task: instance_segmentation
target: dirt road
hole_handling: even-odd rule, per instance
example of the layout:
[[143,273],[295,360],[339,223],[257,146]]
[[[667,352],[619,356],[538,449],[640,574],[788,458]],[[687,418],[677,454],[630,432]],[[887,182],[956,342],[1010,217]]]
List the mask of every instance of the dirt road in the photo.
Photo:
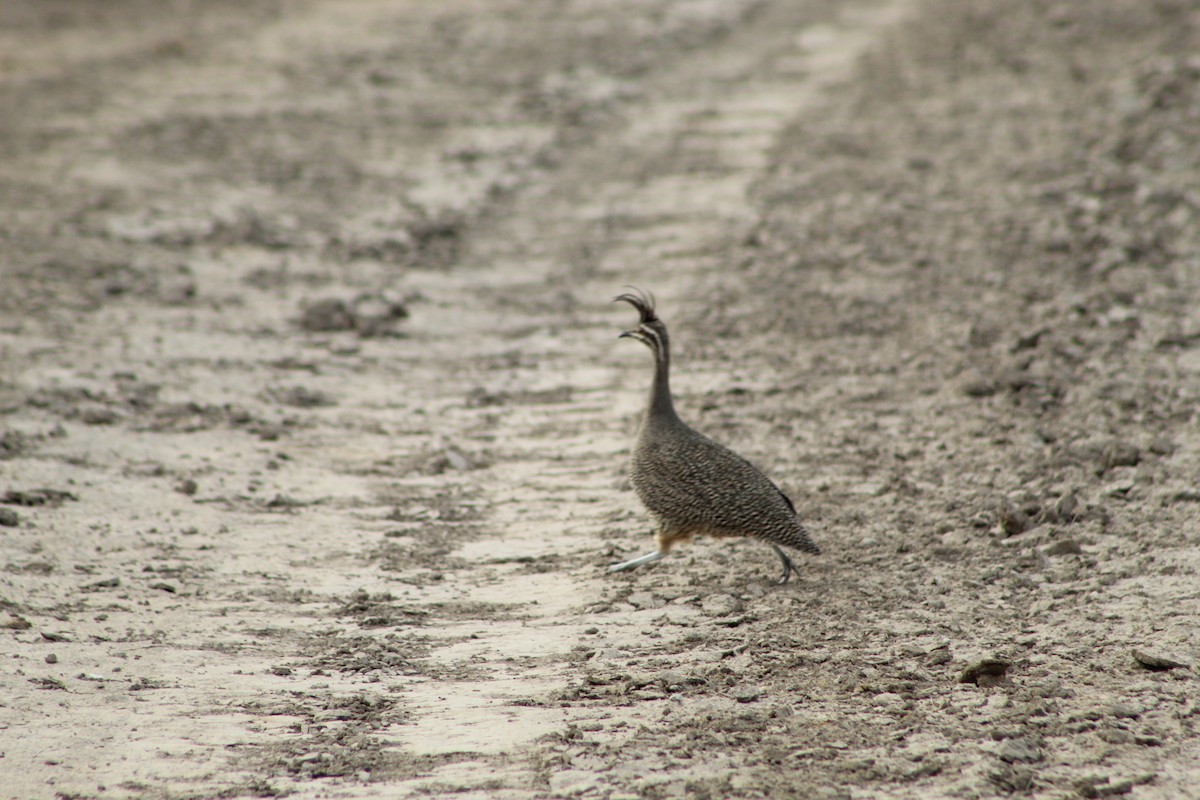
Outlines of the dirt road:
[[[0,796],[16,798],[398,797],[801,798],[1200,797],[1200,580],[1200,303],[1200,16],[1185,2],[996,3],[905,0],[403,3],[374,0],[253,3],[11,2],[0,11],[0,679]],[[628,283],[653,291],[675,338],[677,403],[688,421],[757,462],[789,491],[824,551],[781,588],[770,549],[751,542],[699,541],[644,570],[610,576],[603,567],[652,547],[649,525],[623,473],[650,372],[646,350],[616,337],[633,316],[607,300]]]

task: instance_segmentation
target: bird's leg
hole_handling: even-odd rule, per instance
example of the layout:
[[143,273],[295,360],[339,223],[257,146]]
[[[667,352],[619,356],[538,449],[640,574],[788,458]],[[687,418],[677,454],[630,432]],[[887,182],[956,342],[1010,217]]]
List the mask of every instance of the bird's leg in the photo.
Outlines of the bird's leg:
[[777,545],[770,543],[772,547],[781,560],[783,567],[783,574],[777,582],[779,586],[787,583],[793,571],[796,571],[793,563],[789,556]]
[[655,551],[622,563],[611,565],[608,571],[613,572],[622,571],[659,560],[663,557],[664,553],[660,551]]

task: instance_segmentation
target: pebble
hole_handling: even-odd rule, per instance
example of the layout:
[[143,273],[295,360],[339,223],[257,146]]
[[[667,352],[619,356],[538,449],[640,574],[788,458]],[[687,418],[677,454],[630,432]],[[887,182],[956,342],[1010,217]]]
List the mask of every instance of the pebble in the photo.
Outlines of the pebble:
[[662,599],[650,592],[635,592],[626,599],[630,604],[639,609],[656,609],[664,607],[667,603]]
[[1139,717],[1142,709],[1130,703],[1119,702],[1112,705],[1110,710],[1113,717],[1121,719],[1135,719]]
[[12,509],[4,508],[0,508],[0,526],[9,527],[15,527],[19,525],[20,519],[18,513]]
[[458,471],[467,471],[472,468],[472,464],[466,455],[456,448],[449,446],[444,449],[444,454],[449,465],[454,469]]
[[1093,798],[1129,794],[1132,790],[1136,782],[1128,780],[1112,782],[1107,777],[1096,779],[1090,779],[1077,783],[1075,788],[1078,795],[1085,798]]
[[598,789],[600,784],[599,774],[581,770],[568,769],[552,774],[549,778],[550,795],[565,797],[579,795]]
[[1073,492],[1069,492],[1058,499],[1054,504],[1051,510],[1052,521],[1064,523],[1072,521],[1077,517],[1079,508],[1079,501],[1077,495]]
[[739,612],[744,608],[741,601],[731,595],[725,594],[714,594],[706,597],[701,601],[701,609],[707,616],[725,616]]
[[629,656],[629,652],[616,648],[606,648],[595,651],[591,656],[592,660],[613,660],[625,658]]
[[1072,539],[1064,539],[1055,542],[1045,549],[1044,553],[1048,556],[1079,555],[1083,552],[1080,543]]
[[985,378],[979,378],[967,382],[961,387],[964,394],[970,397],[980,398],[992,396],[999,391],[1000,386],[997,381]]
[[931,652],[925,661],[926,666],[938,666],[946,664],[952,661],[952,655],[948,648],[941,648]]
[[1003,681],[1008,669],[1013,665],[1005,659],[991,658],[982,660],[966,668],[960,676],[960,683],[973,683],[984,688],[998,685]]
[[302,311],[299,323],[303,329],[312,332],[325,332],[353,330],[356,324],[356,319],[350,308],[343,300],[335,298],[326,298],[305,306]]
[[1139,448],[1127,442],[1114,440],[1104,445],[1101,451],[1101,465],[1104,471],[1123,466],[1135,466],[1141,461],[1141,452]]
[[1190,666],[1187,662],[1161,653],[1155,653],[1139,649],[1135,649],[1131,652],[1135,660],[1146,669],[1155,670],[1166,670],[1178,668],[1186,668]]
[[998,510],[998,523],[1004,535],[1008,537],[1015,536],[1029,529],[1032,525],[1032,521],[1026,513],[1019,508],[1007,498],[1003,498],[1000,502]]
[[1006,740],[998,751],[998,756],[1004,761],[1011,763],[1035,763],[1042,760],[1043,756],[1040,747],[1033,741],[1025,737],[1020,737]]
[[87,425],[109,425],[118,421],[119,415],[112,409],[102,406],[93,406],[84,410],[79,418]]
[[905,700],[901,695],[891,692],[883,692],[874,696],[873,703],[875,708],[881,709],[887,711],[902,711],[905,706]]
[[751,703],[757,701],[761,696],[761,690],[756,686],[747,686],[736,687],[732,695],[735,700],[740,703]]
[[1130,744],[1133,740],[1133,736],[1129,731],[1122,729],[1115,728],[1102,730],[1097,734],[1101,740],[1107,743],[1116,745],[1125,744]]

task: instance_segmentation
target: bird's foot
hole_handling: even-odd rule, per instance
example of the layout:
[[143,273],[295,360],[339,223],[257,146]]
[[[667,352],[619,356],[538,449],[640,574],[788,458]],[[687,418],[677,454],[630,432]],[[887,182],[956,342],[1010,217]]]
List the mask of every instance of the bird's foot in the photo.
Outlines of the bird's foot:
[[783,570],[781,577],[776,581],[777,585],[783,585],[787,583],[792,573],[797,571],[790,557],[779,547],[772,543],[771,545],[782,562]]
[[617,572],[626,570],[659,560],[663,557],[663,553],[656,551],[627,561],[609,566],[609,572]]

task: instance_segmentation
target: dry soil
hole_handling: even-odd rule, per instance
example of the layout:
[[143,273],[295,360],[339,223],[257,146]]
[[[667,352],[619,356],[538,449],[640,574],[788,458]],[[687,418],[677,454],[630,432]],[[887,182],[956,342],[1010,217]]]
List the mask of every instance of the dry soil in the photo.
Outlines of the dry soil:
[[[673,0],[305,1],[7,0],[0,14],[0,795],[13,798],[760,798],[1200,797],[1200,681],[1200,12],[1191,0]],[[778,588],[774,554],[755,541],[698,541],[650,567],[613,576],[604,567],[652,547],[651,529],[623,474],[651,365],[644,347],[615,338],[634,314],[608,300],[628,283],[653,292],[674,336],[676,402],[686,420],[757,462],[788,491],[824,551]]]

